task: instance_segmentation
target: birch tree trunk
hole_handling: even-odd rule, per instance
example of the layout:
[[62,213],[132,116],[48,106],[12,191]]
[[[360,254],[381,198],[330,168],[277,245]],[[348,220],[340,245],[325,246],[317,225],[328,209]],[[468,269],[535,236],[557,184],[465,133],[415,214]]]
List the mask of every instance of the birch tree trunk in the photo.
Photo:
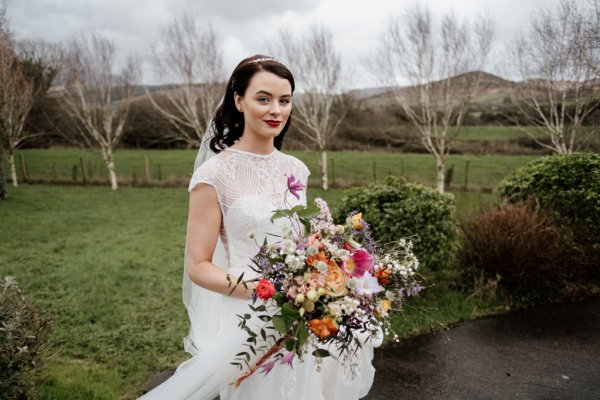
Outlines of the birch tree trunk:
[[16,167],[14,159],[14,155],[12,151],[10,149],[9,151],[8,162],[11,176],[12,184],[13,187],[18,187],[18,183],[16,171]]
[[321,172],[321,181],[322,185],[321,186],[324,191],[328,191],[328,162],[327,151],[325,150],[321,150],[321,158],[320,162]]
[[443,194],[445,191],[445,172],[444,170],[445,160],[438,156],[437,158],[436,156],[436,186],[438,190],[439,193]]
[[117,190],[118,186],[113,154],[111,148],[102,149],[103,158],[107,167],[108,172],[112,190]]

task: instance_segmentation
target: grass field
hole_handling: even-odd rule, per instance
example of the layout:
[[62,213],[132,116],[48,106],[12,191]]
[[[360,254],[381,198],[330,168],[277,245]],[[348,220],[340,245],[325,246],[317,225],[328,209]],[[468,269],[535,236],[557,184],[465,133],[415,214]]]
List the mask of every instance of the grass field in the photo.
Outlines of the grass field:
[[[372,182],[388,175],[401,175],[403,166],[404,175],[407,179],[431,185],[435,183],[435,164],[433,156],[425,154],[367,152],[330,152],[330,166],[330,181],[341,187],[345,187]],[[137,182],[141,182],[144,169],[144,157],[148,157],[150,168],[150,179],[156,182],[159,164],[163,181],[170,181],[175,185],[185,186],[189,179],[197,150],[134,150],[122,149],[115,152],[115,161],[118,177],[121,182],[131,182],[135,173]],[[21,153],[26,161],[30,179],[50,179],[54,177],[65,180],[71,180],[73,165],[78,167],[82,156],[87,169],[91,164],[92,178],[106,181],[106,168],[99,153],[72,148],[59,149],[33,149],[17,151],[17,162]],[[452,155],[447,162],[447,168],[453,166],[453,184],[464,185],[466,162],[469,162],[468,184],[472,187],[489,189],[493,188],[511,171],[537,158],[536,156],[462,155]],[[310,182],[313,187],[319,187],[319,153],[292,151],[291,153],[304,161],[312,172]]]
[[[25,185],[9,191],[9,199],[0,203],[0,255],[0,275],[14,275],[22,287],[43,311],[51,313],[54,319],[53,350],[58,353],[46,369],[48,377],[42,388],[43,400],[102,399],[134,399],[152,375],[165,368],[174,367],[187,358],[182,349],[182,340],[188,329],[187,316],[181,300],[181,279],[187,209],[187,191],[182,188],[122,188],[114,193],[107,187]],[[440,281],[426,291],[426,296],[411,304],[404,315],[396,319],[395,326],[402,336],[435,329],[483,314],[497,312],[503,306],[474,299],[466,301],[461,293],[447,287]],[[487,201],[489,194],[465,193],[456,197],[465,213],[476,204]],[[344,193],[335,189],[324,196],[333,206]],[[309,192],[310,199],[324,194],[312,188]]]

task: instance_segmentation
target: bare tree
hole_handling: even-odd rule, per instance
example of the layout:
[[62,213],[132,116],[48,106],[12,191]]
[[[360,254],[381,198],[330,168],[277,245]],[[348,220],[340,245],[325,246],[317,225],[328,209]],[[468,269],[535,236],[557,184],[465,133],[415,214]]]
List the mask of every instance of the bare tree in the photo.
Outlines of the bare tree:
[[[520,126],[521,130],[528,134],[538,144],[557,153],[567,154],[573,152],[583,142],[578,142],[577,138],[581,133],[584,120],[600,104],[599,87],[598,55],[600,38],[598,34],[598,1],[583,3],[564,0],[553,10],[538,10],[531,18],[528,30],[520,35],[514,45],[513,54],[519,74],[523,80],[519,86],[520,90],[517,102],[522,113],[533,128],[526,126]],[[550,143],[542,141],[535,133],[538,126],[544,127],[544,137],[548,138]],[[596,130],[590,129],[589,136]]]
[[[4,42],[10,43],[11,37],[11,33],[9,27],[7,16],[7,10],[6,1],[2,1],[0,4],[0,46],[4,49]],[[2,133],[0,130],[0,201],[6,197],[6,176],[4,170],[4,146],[2,137]]]
[[134,60],[130,58],[125,62],[119,73],[115,74],[116,67],[114,46],[112,42],[96,33],[91,32],[72,37],[66,48],[63,76],[64,86],[59,98],[65,111],[78,129],[78,135],[75,139],[76,143],[84,147],[99,148],[107,167],[112,189],[116,190],[118,186],[113,155],[122,137],[133,94],[133,85],[139,77],[139,71]]
[[224,77],[222,55],[218,48],[215,33],[209,24],[204,30],[198,25],[192,14],[188,13],[174,19],[163,29],[160,40],[154,48],[151,62],[157,76],[172,80],[173,84],[162,90],[153,92],[146,90],[148,96],[155,109],[173,125],[179,134],[165,138],[175,141],[184,141],[190,148],[198,146],[221,96]]
[[[397,16],[390,19],[381,36],[379,52],[371,59],[371,66],[382,83],[390,89],[390,93],[410,122],[418,132],[421,144],[436,158],[436,184],[440,193],[444,192],[445,163],[454,141],[459,133],[468,103],[477,89],[494,39],[494,29],[492,21],[488,18],[480,16],[473,24],[466,20],[461,21],[452,13],[444,15],[439,22],[433,20],[429,9],[415,5],[406,11],[403,17]],[[412,86],[403,88],[404,83]]]
[[342,90],[342,63],[341,56],[334,47],[332,35],[325,27],[314,23],[306,36],[296,37],[288,30],[280,29],[277,43],[271,45],[271,51],[275,54],[280,54],[293,72],[302,91],[299,95],[295,96],[293,116],[295,125],[302,136],[309,143],[320,151],[321,185],[323,190],[328,190],[328,160],[327,155],[332,139],[336,134],[341,123],[347,114],[353,103],[353,97]]
[[12,183],[14,187],[18,186],[14,156],[14,151],[27,137],[23,128],[25,124],[26,118],[32,106],[34,97],[32,83],[23,72],[19,61],[14,51],[13,44],[5,37],[0,36],[0,140],[2,148],[6,147],[8,154],[8,161]]

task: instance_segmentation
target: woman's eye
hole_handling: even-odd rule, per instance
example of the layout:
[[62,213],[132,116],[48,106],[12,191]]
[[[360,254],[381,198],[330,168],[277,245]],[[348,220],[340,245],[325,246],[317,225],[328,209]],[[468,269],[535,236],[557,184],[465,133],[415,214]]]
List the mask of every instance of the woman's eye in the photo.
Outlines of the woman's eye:
[[281,100],[280,103],[284,105],[286,105],[290,103],[291,101],[288,99],[283,99],[285,100]]
[[267,102],[270,100],[268,98],[264,97],[258,99],[259,102],[264,102],[262,103]]

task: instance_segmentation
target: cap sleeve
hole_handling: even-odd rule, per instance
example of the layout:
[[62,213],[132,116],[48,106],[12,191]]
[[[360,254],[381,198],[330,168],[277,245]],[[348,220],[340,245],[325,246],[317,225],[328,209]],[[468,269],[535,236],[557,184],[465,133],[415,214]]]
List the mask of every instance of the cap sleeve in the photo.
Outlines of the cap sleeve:
[[204,183],[214,187],[215,186],[216,174],[218,170],[216,163],[216,158],[212,158],[201,165],[193,174],[190,180],[188,188],[188,192],[192,193],[191,192],[198,183]]

